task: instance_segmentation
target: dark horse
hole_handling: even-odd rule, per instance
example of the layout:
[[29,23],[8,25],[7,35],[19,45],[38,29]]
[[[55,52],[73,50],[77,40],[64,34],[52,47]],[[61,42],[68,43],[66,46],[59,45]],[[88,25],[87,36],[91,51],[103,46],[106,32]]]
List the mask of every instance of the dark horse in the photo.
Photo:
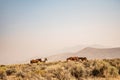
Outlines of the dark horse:
[[87,58],[85,57],[79,57],[79,60],[83,61],[87,61]]
[[40,59],[34,59],[29,61],[31,62],[29,63],[37,63],[43,61]]
[[72,61],[79,61],[79,57],[70,57],[66,59],[68,60],[67,61],[71,60]]
[[41,57],[40,59],[34,59],[36,60],[32,59],[34,60],[30,60],[31,65],[33,63],[44,62],[48,61],[47,60],[47,58],[44,59],[44,61],[42,61]]
[[70,57],[66,59],[67,61],[71,60],[72,61],[79,61],[79,60],[83,61],[87,61],[87,58],[85,57]]

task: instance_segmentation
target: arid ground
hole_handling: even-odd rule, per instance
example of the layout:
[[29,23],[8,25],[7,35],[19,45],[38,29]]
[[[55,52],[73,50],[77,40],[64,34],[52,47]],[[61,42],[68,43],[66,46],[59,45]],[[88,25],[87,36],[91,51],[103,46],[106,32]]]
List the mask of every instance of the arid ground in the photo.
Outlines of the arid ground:
[[49,62],[43,63],[45,62],[41,62],[30,64],[31,63],[25,64],[20,64],[4,65],[0,65],[0,80],[120,80],[120,59],[118,58],[116,59],[107,59],[97,60],[79,61],[63,61]]

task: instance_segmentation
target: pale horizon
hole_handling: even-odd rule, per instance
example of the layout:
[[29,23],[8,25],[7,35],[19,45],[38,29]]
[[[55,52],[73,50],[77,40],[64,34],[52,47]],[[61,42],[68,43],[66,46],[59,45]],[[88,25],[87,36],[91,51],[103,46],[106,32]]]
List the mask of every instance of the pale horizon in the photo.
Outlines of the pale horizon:
[[[65,0],[59,0],[61,1],[55,0],[44,0],[46,1],[40,0],[34,0],[36,1],[30,0],[18,0],[20,1],[14,0],[1,0],[0,3],[0,64],[3,63],[13,63],[26,60],[27,59],[35,56],[42,57],[54,54],[65,48],[74,47],[74,46],[83,45],[93,45],[95,44],[107,47],[120,47],[120,1],[118,0]],[[7,61],[3,60],[5,59],[9,59]]]

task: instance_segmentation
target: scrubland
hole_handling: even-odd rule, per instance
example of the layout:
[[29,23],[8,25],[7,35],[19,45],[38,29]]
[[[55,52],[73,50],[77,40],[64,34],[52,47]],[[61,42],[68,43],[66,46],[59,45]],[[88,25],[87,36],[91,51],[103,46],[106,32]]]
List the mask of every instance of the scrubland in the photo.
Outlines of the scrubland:
[[4,65],[0,65],[0,80],[120,80],[120,59],[116,58],[118,59],[109,59],[97,60],[79,61],[64,61],[50,62],[42,63],[42,62],[31,64],[30,63],[26,64],[20,64]]

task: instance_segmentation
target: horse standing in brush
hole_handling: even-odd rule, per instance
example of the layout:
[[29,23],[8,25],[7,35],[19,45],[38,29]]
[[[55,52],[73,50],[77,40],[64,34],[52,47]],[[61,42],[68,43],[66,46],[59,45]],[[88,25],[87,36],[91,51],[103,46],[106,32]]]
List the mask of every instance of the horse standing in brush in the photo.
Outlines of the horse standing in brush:
[[79,60],[83,61],[87,61],[87,58],[85,57],[79,57]]
[[31,65],[33,63],[44,62],[44,64],[47,60],[47,58],[46,58],[42,61],[41,57],[40,59],[34,59],[36,60],[32,59],[34,60],[30,60]]
[[87,61],[87,58],[85,57],[70,57],[66,59],[67,61],[71,60],[72,61],[81,61],[79,60],[83,61]]
[[72,61],[79,61],[79,57],[70,57],[66,59],[68,60],[67,61],[71,60]]

